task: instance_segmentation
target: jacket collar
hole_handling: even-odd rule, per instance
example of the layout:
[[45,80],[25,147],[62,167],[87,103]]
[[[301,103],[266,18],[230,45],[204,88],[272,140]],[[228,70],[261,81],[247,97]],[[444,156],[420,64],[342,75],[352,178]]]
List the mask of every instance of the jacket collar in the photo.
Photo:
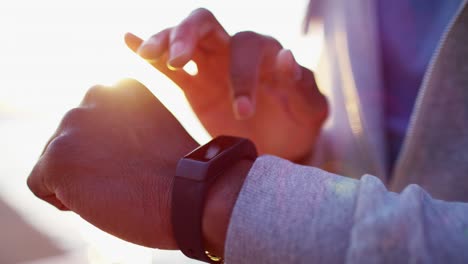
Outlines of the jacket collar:
[[404,145],[396,167],[392,189],[398,191],[404,188],[407,184],[414,183],[420,184],[433,195],[438,198],[453,200],[468,200],[466,192],[468,188],[468,130],[468,66],[466,58],[468,58],[468,10],[467,1],[463,1],[457,14],[447,28],[434,55],[420,90]]
[[[340,79],[339,89],[335,89],[335,84],[329,83],[323,86],[330,86],[334,92],[338,92],[345,106],[346,117],[356,143],[356,148],[360,154],[362,171],[373,174],[386,181],[387,177],[386,164],[386,147],[384,135],[382,104],[382,82],[380,66],[380,47],[378,33],[375,0],[361,0],[351,1],[335,0],[331,1],[312,0],[308,9],[318,7],[314,12],[309,12],[309,19],[317,19],[320,15],[325,24],[326,49],[332,50],[324,62],[330,64],[336,72],[323,80]],[[459,105],[468,105],[468,96],[463,102],[463,92],[447,94],[443,91],[443,96],[431,92],[423,96],[419,95],[418,104],[428,110],[413,113],[410,134],[407,138],[403,152],[396,167],[395,178],[402,179],[409,169],[408,165],[415,159],[414,155],[423,151],[424,146],[417,139],[421,134],[428,122],[435,124],[435,120],[424,120],[415,116],[425,116],[430,119],[433,111],[429,110],[435,104],[451,104],[447,102],[432,102],[430,97],[450,98],[454,96],[461,100]],[[464,66],[459,60],[468,56],[463,54],[463,47],[468,47],[466,43],[451,40],[468,36],[467,26],[460,17],[467,13],[465,0],[459,12],[444,37],[452,41],[441,40],[444,44],[453,43],[449,49],[456,51],[463,56],[458,55],[458,60],[453,60],[453,63],[458,63],[458,67]],[[434,66],[445,64],[451,57],[443,52],[434,56],[439,58],[432,61],[431,69],[426,74],[424,88],[420,90],[428,91],[437,90],[440,85],[435,82],[432,76],[441,74],[443,66]],[[452,66],[453,71],[444,73],[444,79],[450,79],[454,80],[467,75],[462,69]],[[444,118],[440,118],[438,126],[442,128],[452,128],[455,124],[443,123]],[[457,87],[468,87],[463,81],[457,81]],[[448,31],[465,32],[462,34],[449,34]],[[436,130],[424,134],[438,134]],[[459,78],[451,79],[452,74],[456,74]],[[463,123],[468,125],[467,121],[457,121]],[[446,48],[439,48],[439,51],[448,49]],[[413,129],[418,132],[413,134]],[[406,184],[396,184],[401,186]]]

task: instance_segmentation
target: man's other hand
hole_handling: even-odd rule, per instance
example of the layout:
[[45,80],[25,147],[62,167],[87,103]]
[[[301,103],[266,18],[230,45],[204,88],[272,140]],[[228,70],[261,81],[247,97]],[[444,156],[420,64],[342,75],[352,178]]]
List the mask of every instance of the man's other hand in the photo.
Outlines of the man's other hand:
[[[152,64],[157,69],[177,84],[184,92],[194,111],[206,129],[213,137],[224,134],[248,138],[252,140],[261,154],[273,154],[292,160],[301,159],[310,151],[314,144],[328,110],[325,97],[318,91],[313,73],[297,63],[290,50],[284,49],[278,41],[273,38],[252,32],[240,32],[231,37],[220,24],[211,12],[205,9],[197,9],[177,26],[163,30],[144,41],[135,35],[128,33],[125,38],[128,47]],[[193,77],[181,68],[192,59],[197,65],[199,73]]]

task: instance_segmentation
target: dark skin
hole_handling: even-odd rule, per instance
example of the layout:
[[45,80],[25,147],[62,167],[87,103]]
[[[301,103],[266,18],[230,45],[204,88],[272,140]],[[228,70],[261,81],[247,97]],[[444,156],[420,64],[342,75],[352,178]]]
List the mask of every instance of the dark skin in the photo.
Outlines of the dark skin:
[[[135,81],[127,80],[110,87],[97,86],[90,89],[80,105],[66,114],[56,132],[47,144],[39,160],[28,178],[28,185],[35,195],[62,210],[71,210],[102,230],[128,241],[149,247],[165,249],[177,249],[170,220],[171,194],[176,164],[180,158],[198,146],[179,123],[146,87]],[[296,63],[290,51],[284,50],[276,40],[249,31],[229,36],[208,10],[200,9],[195,11],[177,27],[164,30],[145,42],[131,34],[126,34],[126,42],[129,47],[150,61],[153,66],[171,79],[181,87],[198,117],[212,136],[223,134],[246,137],[252,139],[261,153],[275,154],[293,160],[305,156],[313,145],[327,113],[327,105],[324,97],[318,92],[312,73]],[[223,255],[224,243],[231,212],[242,184],[253,163],[246,161],[239,161],[231,166],[211,187],[206,200],[203,218],[203,233],[207,249],[218,255]],[[191,59],[198,63],[199,75],[191,76],[178,69]],[[175,51],[172,43],[177,39],[185,48]]]
[[55,134],[48,144],[28,180],[28,185],[36,195],[63,210],[72,210],[88,221],[107,232],[135,243],[151,247],[166,248],[176,248],[172,235],[169,217],[170,193],[177,160],[198,145],[186,132],[177,121],[151,93],[147,88],[135,81],[124,81],[111,88],[99,86],[93,87],[87,94],[80,106],[67,113]]

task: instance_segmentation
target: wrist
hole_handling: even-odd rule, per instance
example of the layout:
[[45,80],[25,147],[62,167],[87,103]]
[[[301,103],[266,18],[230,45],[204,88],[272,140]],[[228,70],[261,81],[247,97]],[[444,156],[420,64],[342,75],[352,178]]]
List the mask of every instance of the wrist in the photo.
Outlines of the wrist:
[[221,175],[219,176],[211,187],[206,198],[204,213],[203,212],[202,229],[205,247],[212,254],[218,256],[224,256],[224,245],[231,215],[233,209],[239,193],[250,169],[254,162],[247,160],[241,160],[227,170]]

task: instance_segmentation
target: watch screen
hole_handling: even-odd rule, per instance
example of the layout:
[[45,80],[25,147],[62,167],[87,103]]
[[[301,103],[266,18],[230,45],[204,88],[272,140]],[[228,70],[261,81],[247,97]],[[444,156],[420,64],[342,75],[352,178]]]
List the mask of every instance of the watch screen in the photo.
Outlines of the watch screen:
[[194,151],[185,157],[192,159],[200,161],[206,162],[212,159],[218,155],[223,151],[232,146],[237,142],[240,141],[236,138],[228,137],[218,137],[213,140],[207,144]]

